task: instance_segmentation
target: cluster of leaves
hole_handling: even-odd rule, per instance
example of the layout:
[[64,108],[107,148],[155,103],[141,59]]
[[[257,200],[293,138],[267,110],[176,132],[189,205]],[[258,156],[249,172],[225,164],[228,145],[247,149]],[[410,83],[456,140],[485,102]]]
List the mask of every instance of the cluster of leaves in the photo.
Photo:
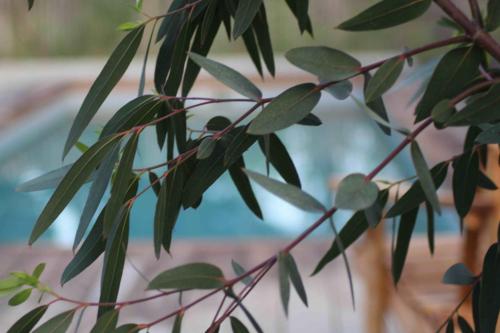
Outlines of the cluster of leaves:
[[[500,144],[500,114],[497,109],[500,85],[487,52],[467,36],[449,39],[366,66],[347,53],[325,46],[295,48],[286,53],[287,61],[318,78],[316,83],[303,83],[289,88],[274,98],[263,98],[259,88],[237,71],[206,57],[221,25],[226,31],[229,39],[242,39],[258,72],[263,75],[263,62],[271,76],[276,72],[264,1],[250,0],[174,0],[166,13],[143,22],[126,23],[120,28],[129,31],[113,52],[86,97],[69,133],[63,156],[73,148],[134,57],[149,23],[153,23],[139,86],[139,96],[119,109],[105,125],[96,143],[83,149],[81,157],[75,162],[23,184],[19,189],[29,191],[56,187],[54,193],[38,218],[30,238],[30,245],[46,231],[85,183],[91,184],[74,243],[75,255],[62,274],[61,284],[70,281],[104,254],[98,319],[92,332],[137,332],[176,315],[173,332],[180,332],[185,307],[149,324],[128,324],[117,327],[119,308],[115,307],[126,255],[129,235],[129,215],[136,199],[149,188],[157,194],[153,240],[156,257],[164,250],[170,252],[172,233],[181,210],[196,208],[201,204],[205,191],[227,171],[245,203],[258,218],[264,218],[251,185],[250,180],[298,208],[323,214],[319,220],[291,245],[262,265],[247,272],[238,263],[232,263],[238,278],[228,280],[218,267],[205,263],[189,264],[167,270],[152,280],[147,289],[180,292],[193,289],[212,289],[211,294],[221,291],[243,310],[257,332],[262,329],[240,302],[274,263],[278,263],[280,292],[285,312],[288,308],[291,283],[306,306],[307,295],[290,250],[338,209],[355,211],[339,233],[332,222],[335,237],[330,248],[318,262],[314,275],[339,256],[343,255],[349,276],[350,272],[345,250],[370,228],[376,228],[383,219],[399,220],[392,262],[393,279],[397,284],[401,277],[420,208],[425,206],[430,252],[434,252],[434,213],[441,214],[441,208],[436,192],[444,182],[451,164],[453,171],[453,190],[457,212],[461,219],[471,210],[477,186],[492,190],[498,188],[480,169],[487,163],[486,144]],[[322,121],[312,112],[320,99],[323,90],[339,99],[354,98],[387,136],[396,131],[404,136],[402,144],[369,175],[353,173],[342,180],[336,193],[335,208],[329,210],[311,195],[301,190],[301,182],[293,161],[276,132],[294,125],[320,126]],[[424,87],[416,108],[415,122],[420,124],[413,132],[393,126],[389,120],[383,97],[397,82],[406,65],[412,66],[412,56],[424,51],[454,45],[444,54]],[[229,102],[203,98],[200,104],[186,106],[190,91],[201,68],[245,98],[236,100],[252,103],[252,107],[234,122],[221,115],[210,119],[195,139],[189,134],[187,123],[190,110],[207,104]],[[486,256],[482,274],[476,278],[461,266],[454,266],[445,274],[444,283],[474,284],[475,331],[493,332],[500,306],[499,284],[500,268],[498,245],[494,244]],[[382,0],[337,27],[349,31],[362,31],[384,29],[408,22],[424,14],[431,5],[431,0]],[[450,127],[468,127],[463,153],[429,167],[415,137],[431,123],[440,131]],[[414,183],[386,212],[389,192],[399,181],[384,188],[372,178],[409,144],[416,175]],[[166,151],[167,161],[158,166],[134,170],[134,161],[142,130],[155,126],[159,148]],[[254,144],[259,144],[268,168],[272,165],[285,182],[245,169],[244,153]],[[156,95],[144,95],[146,61],[154,39],[159,46],[154,77]],[[313,33],[306,0],[285,0],[298,22],[300,32]],[[59,327],[63,333],[71,322],[75,311],[90,304],[81,304],[74,309],[56,316],[38,328],[36,332],[48,331],[47,327]],[[486,21],[489,31],[498,26],[500,1],[490,0]],[[13,332],[29,332],[43,315],[47,306],[41,306],[23,317],[31,326]],[[364,75],[363,103],[352,94],[352,78]],[[234,332],[248,332],[241,320],[231,316],[231,326]],[[211,327],[214,332],[232,312],[230,307]],[[151,185],[139,191],[139,179],[147,174]],[[241,294],[237,296],[232,287],[240,281],[246,284]],[[459,317],[458,323],[464,332],[473,331],[463,318]],[[23,291],[12,298],[14,304],[25,298],[29,291]],[[109,186],[110,196],[102,210],[96,214]],[[246,125],[241,122],[261,108],[260,112]],[[141,12],[142,2],[137,1],[136,9]],[[447,327],[454,328],[451,316]]]

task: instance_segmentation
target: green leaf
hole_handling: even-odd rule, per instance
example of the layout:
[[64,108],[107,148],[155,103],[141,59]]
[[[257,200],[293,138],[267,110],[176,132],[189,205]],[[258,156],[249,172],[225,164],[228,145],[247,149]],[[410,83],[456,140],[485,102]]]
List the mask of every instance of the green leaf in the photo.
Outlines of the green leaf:
[[140,331],[142,329],[136,324],[126,324],[119,326],[119,327],[112,331],[112,333],[135,333]]
[[[344,100],[348,98],[351,94],[353,90],[353,86],[350,80],[344,80],[342,81],[341,81],[331,85],[324,89],[325,91],[329,93],[335,98],[339,100]],[[329,82],[329,80],[320,77],[320,83],[323,84]]]
[[313,212],[323,212],[327,209],[316,199],[296,186],[285,183],[283,183],[255,172],[245,169],[244,172],[254,181],[268,191],[301,210]]
[[334,81],[339,81],[347,79],[359,73],[361,65],[360,62],[348,54],[342,51],[327,47],[322,46],[320,47],[303,47],[292,49],[285,54],[286,59],[294,65],[323,79],[323,80]]
[[373,182],[366,179],[365,175],[358,173],[354,173],[346,177],[340,182],[335,199],[335,206],[340,209],[358,210],[368,208],[376,201],[378,194],[378,186]]
[[144,30],[144,25],[138,28],[129,32],[114,50],[103,69],[90,89],[74,121],[67,139],[64,150],[63,157],[66,156],[69,151],[79,138],[106,98],[123,75],[128,67],[136,52],[141,41]]
[[258,218],[262,219],[263,217],[261,209],[259,204],[256,198],[247,175],[241,170],[246,167],[242,156],[229,169],[229,173],[233,182],[238,190],[242,198],[248,207]]
[[61,286],[76,276],[90,265],[104,252],[106,244],[106,240],[103,235],[103,226],[104,210],[103,208],[97,219],[88,236],[65,269],[61,277]]
[[242,95],[254,100],[260,100],[262,96],[261,92],[254,84],[241,74],[233,69],[223,64],[206,58],[200,55],[190,52],[190,59],[200,66],[218,80],[224,84]]
[[302,301],[307,307],[308,305],[307,296],[302,280],[295,261],[292,255],[288,253],[285,256],[284,261],[285,259],[285,264],[287,268],[287,272],[291,282]]
[[434,210],[440,214],[441,210],[439,200],[437,196],[437,191],[431,174],[428,167],[427,163],[417,142],[413,141],[411,145],[411,154],[418,178],[428,201],[430,202]]
[[[17,192],[31,192],[45,190],[49,189],[56,188],[68,172],[73,166],[73,164],[70,164],[54,170],[30,180],[19,185],[16,189]],[[85,182],[92,180],[95,174],[92,174]]]
[[11,274],[12,275],[4,279],[0,280],[0,295],[14,291],[20,287],[24,285],[24,284],[23,280]]
[[[383,132],[383,133],[387,135],[391,135],[391,128],[394,127],[390,124],[389,119],[383,98],[381,96],[367,103],[366,102],[366,107],[352,95],[351,96],[355,102],[374,120]],[[372,79],[372,77],[369,72],[364,73],[364,82],[363,91],[366,96],[366,90]],[[402,128],[394,128],[398,132],[402,133]]]
[[435,226],[434,215],[434,211],[431,205],[428,201],[425,201],[425,205],[427,217],[427,233],[428,243],[431,255],[435,254],[434,253],[435,243]]
[[487,15],[485,23],[486,30],[488,31],[492,31],[496,29],[500,26],[500,1],[496,0],[488,0],[487,11]]
[[86,181],[98,165],[120,140],[119,136],[113,136],[100,141],[95,144],[73,164],[71,168],[60,183],[46,205],[39,217],[35,225],[31,234],[29,244],[33,244],[47,229],[54,221],[71,200],[80,188]]
[[477,143],[482,144],[500,144],[500,124],[496,124],[483,131],[479,134],[475,140]]
[[34,4],[34,0],[28,0],[28,9],[31,10]]
[[448,52],[442,57],[434,71],[423,96],[418,104],[416,108],[416,121],[420,121],[430,116],[433,108],[444,99],[454,97],[464,89],[470,81],[474,79],[479,73],[479,69],[482,59],[480,48],[472,47],[459,47]]
[[231,125],[231,121],[227,118],[222,116],[215,116],[208,121],[206,125],[206,129],[209,131],[220,131]]
[[204,159],[210,157],[210,156],[213,152],[217,144],[216,141],[214,141],[212,137],[205,137],[201,142],[198,148],[196,157],[198,158],[196,159]]
[[297,123],[298,124],[306,126],[320,126],[322,123],[321,119],[312,113],[311,113],[307,115],[307,116]]
[[[233,270],[238,277],[246,273],[246,271],[239,263],[234,260],[232,260],[231,263]],[[252,277],[251,276],[247,276],[241,280],[245,285],[250,285],[252,281]]]
[[27,288],[29,289],[25,289],[19,292],[10,298],[8,304],[11,306],[16,306],[21,304],[25,302],[30,297],[32,290],[31,288]]
[[338,29],[349,31],[360,31],[384,29],[402,24],[412,20],[420,16],[426,12],[432,2],[431,0],[383,0],[365,10],[354,17],[344,22],[338,26]]
[[474,331],[470,325],[462,316],[458,315],[457,321],[462,333],[474,333]]
[[175,318],[174,324],[173,326],[172,333],[181,333],[182,323],[182,322],[184,315],[182,314],[178,314]]
[[290,282],[288,272],[288,267],[285,258],[287,255],[286,253],[280,252],[278,256],[279,283],[279,287],[281,300],[284,311],[288,317],[288,309],[290,294]]
[[404,266],[406,259],[412,234],[415,226],[418,213],[418,207],[410,211],[405,213],[401,216],[394,255],[393,254],[392,271],[393,278],[395,285],[399,282]]
[[444,124],[448,122],[448,121],[456,112],[455,108],[452,106],[450,106],[450,100],[448,99],[444,99],[435,105],[431,113],[431,117],[434,122],[435,123],[437,128],[442,128]]
[[477,185],[485,189],[492,190],[497,190],[498,188],[496,184],[487,176],[482,172],[479,172],[478,183]]
[[306,30],[312,37],[313,31],[311,21],[308,14],[309,2],[308,0],[286,0],[286,2],[292,12],[297,19],[299,27],[301,34]]
[[119,314],[119,310],[115,309],[116,310],[109,311],[100,317],[98,319],[90,332],[91,333],[107,333],[113,331],[116,327],[118,320]]
[[[277,135],[273,133],[269,135],[269,150],[267,155],[269,161],[278,172],[284,180],[288,183],[297,187],[301,188],[301,184],[300,179],[294,164],[286,148]],[[266,154],[264,138],[260,136],[259,141],[259,145],[263,153]]]
[[24,315],[11,326],[7,333],[29,333],[39,321],[48,309],[48,305],[42,305],[32,310]]
[[479,326],[478,331],[484,333],[494,333],[498,319],[498,317],[500,310],[500,254],[498,250],[498,245],[497,243],[490,246],[484,258],[481,282],[481,290],[479,298]]
[[259,135],[269,134],[276,131],[286,128],[298,122],[307,116],[313,109],[319,101],[321,94],[317,89],[315,84],[310,83],[298,85],[288,89],[276,97],[272,102],[268,104],[260,114],[251,122],[247,132],[250,134]]
[[231,316],[230,318],[231,326],[233,333],[249,333],[249,331],[241,321],[235,317]]
[[75,313],[74,309],[59,314],[50,319],[46,322],[33,331],[33,333],[65,333],[71,324],[73,317]]
[[[424,202],[426,197],[421,184],[419,180],[416,180],[410,188],[389,210],[386,214],[386,218],[391,218],[400,215],[413,209],[417,207]],[[440,187],[444,181],[446,177],[448,168],[448,162],[441,162],[434,166],[430,171],[433,181],[435,185],[436,189]]]
[[160,193],[161,188],[161,184],[158,177],[154,172],[150,171],[148,173],[149,182],[156,196],[158,197]]
[[470,271],[463,263],[458,263],[451,266],[445,273],[441,282],[445,284],[462,285],[469,285],[474,283],[475,279],[474,275]]
[[491,87],[486,94],[475,99],[460,111],[450,118],[446,124],[448,126],[480,125],[482,123],[498,121],[500,118],[500,113],[498,109],[498,104],[500,101],[500,83]]
[[46,265],[45,263],[41,263],[37,265],[33,271],[32,276],[33,276],[38,279],[39,279],[45,269]]
[[149,290],[154,289],[215,289],[223,287],[225,283],[225,280],[222,271],[217,267],[213,265],[205,263],[192,263],[170,269],[159,274],[149,283],[148,288]]
[[235,20],[233,30],[233,39],[236,39],[240,36],[249,28],[258,12],[262,4],[263,0],[239,0],[235,15]]
[[117,30],[122,31],[130,31],[138,28],[144,24],[144,22],[140,21],[132,21],[130,22],[125,22],[120,24],[117,28]]
[[454,200],[457,212],[461,217],[465,217],[471,208],[474,198],[478,181],[480,164],[479,157],[477,152],[470,153],[465,153],[458,158],[453,165],[454,166],[453,183],[452,181]]
[[454,333],[455,331],[454,327],[454,323],[452,319],[449,319],[446,326],[446,333]]
[[231,131],[229,137],[233,137],[226,149],[224,156],[224,165],[229,166],[233,165],[257,140],[257,136],[246,134],[246,127],[237,127]]
[[163,247],[169,253],[172,239],[172,235],[178,216],[182,203],[182,189],[184,184],[185,170],[182,166],[178,165],[174,171],[170,172],[166,179],[166,184],[163,185],[167,187],[166,205],[164,219],[164,228]]
[[130,183],[130,179],[139,139],[140,134],[136,131],[129,139],[125,147],[116,171],[111,192],[111,196],[106,206],[104,217],[104,234],[107,235],[110,231],[117,215],[125,200]]
[[396,57],[388,60],[383,64],[369,82],[366,88],[365,93],[365,99],[367,103],[368,103],[381,96],[391,88],[397,80],[401,74],[403,70],[405,61],[405,57]]
[[275,66],[274,57],[270,35],[265,8],[265,6],[261,5],[259,10],[252,23],[252,25],[257,41],[259,47],[265,64],[270,74],[273,76],[275,75]]

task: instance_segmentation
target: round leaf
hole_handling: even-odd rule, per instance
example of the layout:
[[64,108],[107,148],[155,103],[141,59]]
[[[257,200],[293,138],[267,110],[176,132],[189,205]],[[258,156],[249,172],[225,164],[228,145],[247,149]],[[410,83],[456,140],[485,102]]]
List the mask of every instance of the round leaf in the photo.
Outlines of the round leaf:
[[341,209],[358,210],[368,208],[376,201],[378,194],[378,187],[374,182],[367,180],[363,174],[355,173],[344,178],[339,185],[335,200],[335,204],[337,208]]
[[462,263],[457,263],[450,267],[445,273],[443,277],[442,282],[445,284],[464,285],[468,285],[472,284],[475,280],[474,276],[466,266]]

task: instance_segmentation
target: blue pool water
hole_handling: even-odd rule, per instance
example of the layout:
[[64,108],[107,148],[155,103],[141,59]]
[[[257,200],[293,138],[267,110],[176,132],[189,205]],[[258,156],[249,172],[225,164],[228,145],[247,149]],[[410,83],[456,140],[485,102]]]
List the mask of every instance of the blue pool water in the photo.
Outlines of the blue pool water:
[[[387,136],[360,110],[349,104],[332,104],[328,101],[330,96],[323,96],[322,102],[314,112],[322,119],[323,125],[317,128],[296,125],[279,133],[280,137],[287,146],[301,176],[303,188],[328,206],[333,197],[328,188],[328,182],[334,174],[339,177],[352,172],[369,172],[400,140],[400,135]],[[205,193],[202,205],[196,210],[191,209],[182,212],[175,230],[175,238],[224,238],[293,237],[317,218],[315,214],[304,213],[253,185],[264,214],[264,222],[258,219],[246,208],[228,175],[224,176]],[[0,235],[0,243],[27,242],[31,229],[39,213],[50,196],[52,191],[25,193],[14,192],[19,183],[61,166],[61,152],[72,117],[68,115],[31,134],[29,140],[22,143],[12,152],[4,156],[0,169],[0,219],[5,227]],[[44,239],[61,244],[71,244],[88,188],[84,188],[61,215]],[[155,197],[149,191],[137,203],[132,213],[131,232],[133,239],[151,239]],[[140,142],[136,166],[148,166],[162,161],[157,158],[165,155],[158,152],[154,132],[145,132]],[[381,174],[380,178],[399,179],[415,174],[409,157],[405,151]],[[252,147],[246,157],[247,168],[264,172],[265,166],[263,157],[258,147]],[[438,221],[438,229],[442,231],[453,231],[457,229],[457,219],[451,211],[446,211]],[[193,128],[200,127],[216,110],[196,112],[188,124]],[[350,212],[341,212],[334,218],[341,225],[349,216]],[[83,141],[90,144],[97,136],[94,131],[88,131]],[[425,219],[422,215],[418,230],[425,230]],[[330,234],[330,230],[326,227],[317,234]],[[68,160],[75,159],[79,154],[74,151]],[[226,114],[233,114],[235,119],[237,111],[229,110]],[[98,121],[94,126],[102,125],[104,121]],[[148,184],[146,178],[140,186]]]

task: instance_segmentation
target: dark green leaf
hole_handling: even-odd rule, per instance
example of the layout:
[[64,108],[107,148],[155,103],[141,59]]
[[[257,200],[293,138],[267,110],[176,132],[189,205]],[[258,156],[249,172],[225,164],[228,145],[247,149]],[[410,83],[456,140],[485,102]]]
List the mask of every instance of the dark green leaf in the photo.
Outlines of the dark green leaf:
[[233,30],[233,38],[236,39],[244,33],[250,26],[259,10],[263,0],[239,0],[238,5],[235,16],[235,20]]
[[[353,86],[350,80],[344,80],[342,81],[341,81],[331,85],[324,89],[325,91],[329,93],[334,97],[339,100],[344,100],[348,98],[351,94],[353,90]],[[320,77],[320,83],[327,83],[329,80]]]
[[290,50],[285,55],[288,61],[296,66],[325,80],[332,81],[340,81],[351,77],[359,73],[361,65],[360,62],[348,54],[342,51],[327,47],[303,47]]
[[248,129],[248,134],[261,135],[268,134],[288,127],[298,122],[307,116],[313,109],[319,101],[321,94],[313,83],[307,83],[295,86],[285,91],[278,96],[270,103],[263,110],[251,123]]
[[365,175],[359,173],[355,173],[347,176],[340,182],[335,199],[335,204],[337,208],[341,209],[358,210],[367,208],[373,205],[377,198],[378,194],[378,186],[373,182],[366,179]]
[[500,101],[500,85],[498,84],[491,87],[486,94],[475,99],[460,111],[450,118],[446,124],[450,126],[479,125],[483,123],[500,120],[500,113],[498,109],[498,104]]
[[246,134],[246,127],[239,127],[234,129],[231,133],[231,137],[233,138],[227,147],[224,157],[224,166],[230,166],[236,162],[242,155],[245,152],[257,141],[257,136]]
[[458,317],[457,321],[462,333],[474,333],[474,331],[468,322],[462,316],[458,315]]
[[284,258],[290,280],[300,298],[305,305],[308,306],[308,304],[306,292],[299,272],[295,261],[292,255],[288,253]]
[[231,316],[230,318],[231,326],[233,333],[249,333],[249,331],[241,321],[235,317]]
[[449,319],[446,326],[446,333],[453,333],[455,332],[453,320],[451,319]]
[[159,196],[161,188],[161,184],[158,177],[154,172],[150,171],[149,170],[148,175],[149,181],[151,186],[157,197]]
[[214,141],[212,137],[205,137],[201,142],[198,148],[196,157],[198,158],[196,159],[204,159],[210,157],[210,156],[213,152],[217,144],[216,141]]
[[36,239],[50,226],[93,172],[97,166],[118,143],[120,137],[114,136],[102,140],[93,145],[90,149],[77,160],[66,174],[62,181],[61,181],[40,215],[33,229],[30,239],[29,244],[33,244]]
[[190,58],[196,63],[222,83],[246,97],[255,100],[259,100],[262,96],[261,92],[254,84],[241,74],[233,69],[223,64],[206,58],[200,55],[190,52]]
[[31,10],[34,4],[34,0],[28,0],[28,9]]
[[[139,79],[138,95],[139,97],[144,95],[144,92],[146,80],[146,73],[147,63],[149,58],[149,54],[157,22],[156,19],[153,24],[147,44],[145,53],[144,54],[144,58],[142,66],[140,80]],[[141,11],[139,8],[139,12]],[[142,2],[141,5],[142,7]]]
[[167,187],[166,205],[163,224],[165,225],[164,229],[163,244],[164,249],[169,253],[172,239],[172,235],[178,216],[182,203],[182,190],[184,182],[185,173],[184,166],[178,165],[174,171],[170,171],[166,179],[166,184],[162,185]]
[[182,314],[178,314],[175,318],[174,324],[172,329],[172,333],[181,333],[182,323],[182,322],[184,315]]
[[287,316],[288,314],[288,309],[290,294],[290,283],[287,262],[286,264],[286,259],[287,253],[280,252],[278,256],[279,281],[279,287],[281,300],[284,311]]
[[116,48],[111,55],[103,69],[90,89],[73,123],[65,145],[63,156],[66,156],[69,151],[78,140],[85,129],[111,91],[124,74],[135,54],[140,44],[144,30],[144,26],[142,26],[128,33]]
[[[367,103],[366,102],[366,107],[375,114],[378,118],[374,117],[374,115],[369,114],[370,117],[375,120],[382,131],[387,135],[391,135],[391,130],[392,126],[385,126],[390,124],[389,119],[385,105],[383,100],[381,96]],[[366,90],[372,79],[372,76],[368,72],[364,74],[364,91],[366,95]]]
[[435,229],[434,212],[431,205],[428,201],[425,201],[426,212],[427,216],[427,233],[428,243],[431,255],[432,254],[434,254],[435,242]]
[[416,108],[416,122],[424,119],[431,115],[432,109],[442,100],[448,98],[452,98],[459,94],[474,77],[479,74],[479,67],[482,59],[480,50],[475,47],[460,47],[452,50],[445,54],[438,64],[428,84],[425,92],[422,98]]
[[61,313],[50,319],[46,322],[33,331],[33,333],[65,333],[69,327],[72,321],[73,317],[75,313],[75,310],[71,310]]
[[492,31],[499,27],[500,25],[500,1],[496,0],[488,0],[487,10],[486,25],[486,30],[488,31]]
[[267,18],[266,14],[265,7],[262,5],[253,22],[252,25],[257,41],[259,47],[265,64],[270,74],[273,76],[275,75],[275,66],[274,57]]
[[32,290],[31,288],[27,288],[29,289],[25,289],[17,293],[9,299],[8,304],[11,306],[16,306],[21,304],[25,302],[30,297]]
[[112,332],[116,327],[118,320],[119,314],[119,310],[115,309],[116,310],[109,311],[100,317],[99,317],[97,321],[90,332],[91,333],[105,333]]
[[482,172],[479,172],[478,183],[477,185],[485,189],[492,190],[497,190],[498,188],[496,184],[487,176]]
[[263,217],[259,204],[256,198],[247,175],[241,170],[246,166],[242,157],[234,163],[229,169],[229,172],[232,180],[241,196],[248,207],[258,218],[262,219]]
[[259,51],[255,37],[253,29],[248,29],[242,36],[242,38],[248,53],[258,72],[261,77],[263,76],[262,66]]
[[405,59],[404,57],[396,57],[390,59],[383,64],[369,82],[365,90],[365,101],[368,103],[383,95],[386,92],[392,87],[402,73],[404,67]]
[[456,111],[454,107],[450,106],[450,100],[448,99],[444,99],[435,105],[431,113],[431,117],[434,122],[435,123],[437,128],[442,128],[445,123],[456,113]]
[[210,131],[220,131],[231,125],[231,121],[227,118],[222,116],[217,116],[212,118],[208,121],[206,125],[206,129]]
[[498,250],[498,244],[492,244],[485,255],[481,280],[481,290],[479,298],[479,316],[480,326],[478,331],[482,333],[494,333],[500,311],[500,254]]
[[[233,270],[238,277],[246,273],[246,271],[239,263],[234,260],[232,260],[231,263]],[[251,276],[247,276],[241,280],[245,285],[249,285],[252,281],[252,277]]]
[[485,130],[478,135],[475,141],[480,144],[500,144],[500,124],[496,124]]
[[469,285],[474,283],[475,279],[474,275],[470,271],[463,263],[458,263],[451,266],[445,273],[441,282],[445,284],[462,285]]
[[407,255],[409,247],[412,234],[415,226],[418,213],[418,207],[410,211],[403,214],[400,220],[396,246],[394,253],[392,265],[392,273],[394,282],[396,285],[399,281],[403,270]]
[[[16,191],[21,192],[31,192],[44,190],[49,189],[56,188],[68,172],[73,166],[73,164],[70,164],[54,170],[30,180],[19,185],[16,189]],[[93,179],[95,175],[93,174],[85,181],[89,181]]]
[[[413,209],[418,206],[425,201],[425,197],[426,198],[419,180],[417,180],[410,188],[389,210],[386,215],[387,218],[398,216]],[[448,162],[442,162],[432,167],[431,172],[432,178],[436,188],[440,187],[444,181],[446,177],[448,168]]]
[[326,210],[324,206],[316,199],[296,186],[285,183],[283,183],[255,172],[245,169],[244,171],[252,180],[256,182],[265,189],[285,201],[296,207],[305,211],[316,212],[322,212]]
[[338,26],[338,29],[350,31],[360,31],[384,29],[405,23],[414,19],[420,16],[427,11],[432,1],[430,0],[383,0],[379,2]]
[[308,14],[309,2],[308,0],[286,0],[287,4],[297,19],[299,26],[300,32],[302,33],[306,30],[312,37],[313,33],[311,21]]
[[419,180],[424,193],[427,199],[431,204],[434,210],[440,214],[441,210],[439,200],[437,196],[436,189],[433,179],[428,167],[427,163],[417,142],[413,141],[411,145],[411,154],[414,166]]
[[32,310],[26,314],[21,317],[6,333],[29,333],[39,321],[48,309],[48,305],[42,305]]
[[217,267],[213,265],[205,263],[192,263],[170,269],[159,274],[148,284],[148,289],[214,289],[224,287],[225,281],[222,271]]
[[310,113],[304,118],[298,122],[296,123],[298,124],[306,126],[320,126],[322,123],[321,119],[312,113]]
[[453,186],[453,191],[455,206],[458,213],[461,217],[465,217],[469,211],[472,205],[474,199],[479,176],[479,169],[480,165],[478,153],[476,151],[471,153],[465,153],[458,158],[454,163]]
[[142,329],[136,324],[126,324],[119,326],[119,327],[112,331],[112,333],[135,333],[140,331]]

